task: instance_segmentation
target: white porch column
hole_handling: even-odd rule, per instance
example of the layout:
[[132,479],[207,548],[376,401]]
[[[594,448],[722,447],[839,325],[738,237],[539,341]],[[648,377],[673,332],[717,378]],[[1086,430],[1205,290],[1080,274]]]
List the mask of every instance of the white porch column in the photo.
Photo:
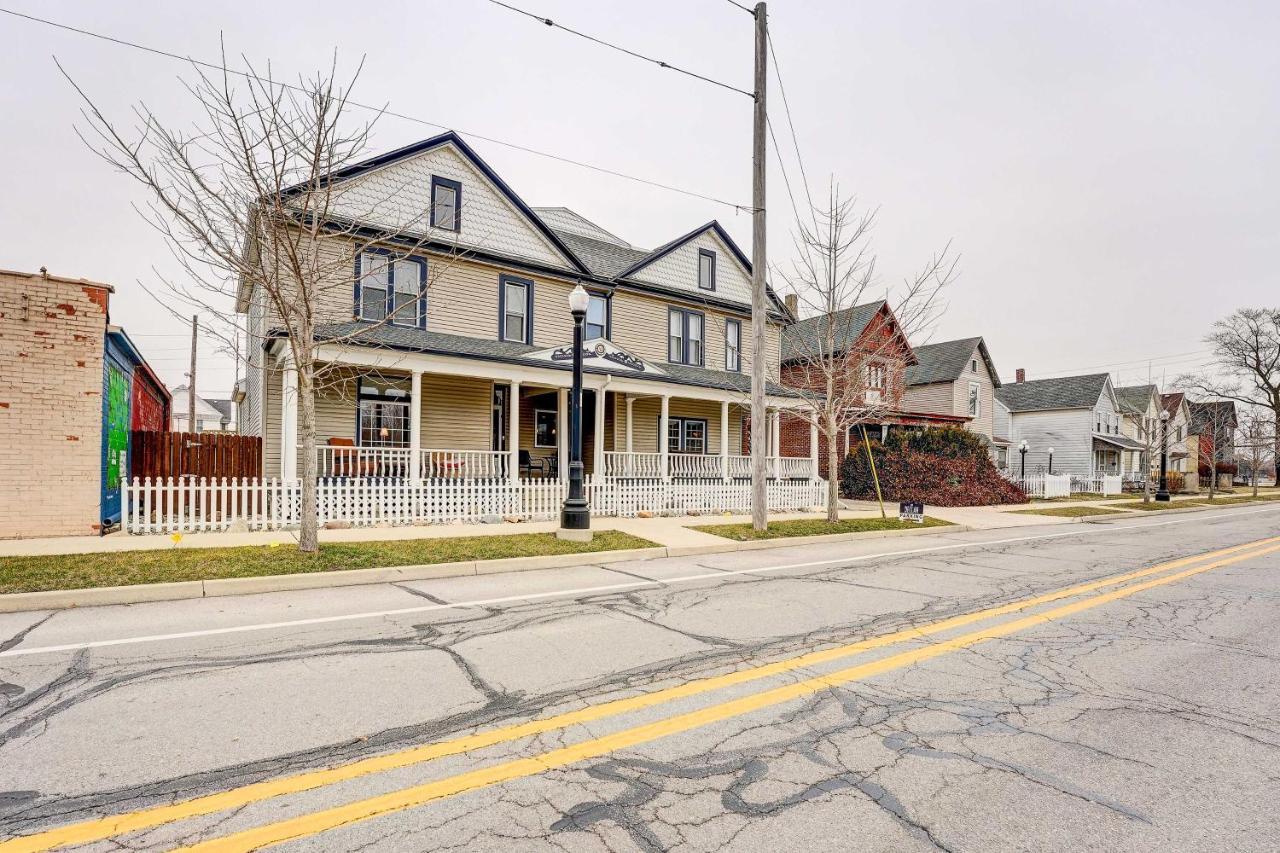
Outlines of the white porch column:
[[626,394],[626,452],[629,454],[634,452],[633,431],[633,405],[636,397],[632,394]]
[[421,399],[422,371],[413,369],[411,376],[410,408],[409,415],[409,478],[411,483],[416,485],[420,482],[421,474],[421,420],[423,399]]
[[816,423],[810,423],[810,446],[811,468],[811,479],[818,479],[819,473],[819,432]]
[[592,475],[593,479],[601,477],[604,472],[605,422],[607,391],[602,387],[596,391],[596,403],[594,411],[593,450],[593,468]]
[[557,392],[557,477],[560,482],[566,482],[568,478],[569,439],[568,412],[569,388],[560,388]]
[[520,473],[519,461],[520,407],[521,400],[520,393],[520,382],[513,380],[510,385],[509,419],[510,423],[509,452],[509,478],[513,481],[518,481]]
[[281,478],[287,481],[295,479],[297,475],[298,433],[297,408],[297,373],[293,365],[287,365],[283,375],[281,405]]
[[660,406],[659,433],[658,437],[660,458],[662,470],[663,481],[670,481],[669,452],[669,429],[668,425],[670,396],[663,394],[661,398]]
[[720,426],[720,462],[722,478],[725,482],[729,482],[729,464],[728,460],[729,450],[729,401],[721,401]]
[[773,479],[777,479],[779,466],[777,459],[780,455],[780,410],[774,409],[771,416],[769,455],[771,460],[771,467]]

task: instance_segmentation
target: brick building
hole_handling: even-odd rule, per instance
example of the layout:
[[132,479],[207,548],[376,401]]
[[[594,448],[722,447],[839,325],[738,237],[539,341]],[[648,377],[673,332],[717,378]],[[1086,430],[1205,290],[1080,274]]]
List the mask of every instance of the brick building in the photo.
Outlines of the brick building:
[[[117,480],[122,476],[135,393],[167,416],[168,395],[122,330],[109,324],[110,285],[81,279],[0,270],[0,483],[0,538],[100,533],[108,505],[105,477],[109,470]],[[113,499],[118,508],[118,488]]]

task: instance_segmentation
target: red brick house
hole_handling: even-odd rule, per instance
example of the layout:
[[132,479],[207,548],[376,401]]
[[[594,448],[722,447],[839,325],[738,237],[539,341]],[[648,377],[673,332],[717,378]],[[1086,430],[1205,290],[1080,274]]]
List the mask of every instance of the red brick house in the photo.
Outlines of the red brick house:
[[[813,367],[815,354],[827,351],[846,362],[851,375],[846,381],[858,382],[867,405],[875,406],[879,412],[872,423],[865,424],[869,431],[884,434],[893,427],[962,426],[970,419],[965,416],[909,410],[903,407],[907,368],[917,363],[916,355],[887,301],[879,301],[845,309],[831,316],[821,315],[802,320],[787,328],[782,341],[780,379],[783,386],[817,391],[825,386],[825,371]],[[804,419],[795,415],[782,415],[780,429],[780,452],[784,455],[804,456],[810,453],[811,428]],[[819,434],[818,456],[820,476],[828,477],[826,438]],[[862,439],[860,426],[843,437],[842,457],[848,453],[851,441],[855,444]],[[825,342],[829,337],[835,346],[828,347]]]

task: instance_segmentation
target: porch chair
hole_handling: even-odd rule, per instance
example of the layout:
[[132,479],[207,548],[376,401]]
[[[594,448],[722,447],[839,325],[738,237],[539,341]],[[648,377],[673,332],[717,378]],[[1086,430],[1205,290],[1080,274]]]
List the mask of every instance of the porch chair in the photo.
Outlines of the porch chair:
[[540,478],[544,475],[543,460],[540,458],[536,460],[533,459],[529,450],[518,450],[518,460],[520,472],[531,477],[536,469]]
[[346,477],[352,477],[373,476],[376,472],[376,463],[372,460],[361,461],[359,457],[359,449],[353,439],[332,437],[327,440],[328,447],[342,448],[333,452],[333,470],[329,472],[321,472],[321,476]]

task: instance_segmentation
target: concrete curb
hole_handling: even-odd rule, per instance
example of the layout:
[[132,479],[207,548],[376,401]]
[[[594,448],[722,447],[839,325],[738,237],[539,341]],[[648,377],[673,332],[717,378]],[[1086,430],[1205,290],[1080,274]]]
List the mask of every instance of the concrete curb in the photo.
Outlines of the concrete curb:
[[572,567],[671,557],[759,550],[813,544],[962,532],[973,529],[966,525],[954,524],[915,530],[872,531],[739,542],[727,540],[722,544],[625,549],[588,553],[502,559],[252,577],[6,594],[0,596],[0,613],[142,603],[316,589]]
[[1216,511],[1237,508],[1255,507],[1270,504],[1280,505],[1280,501],[1270,500],[1259,500],[1238,503],[1222,506],[1211,505],[1203,506],[1192,506],[1158,510],[1139,510],[1116,507],[1122,511],[1122,515],[1100,516],[1077,519],[1086,523],[1105,523],[1123,518],[1142,517],[1153,517],[1209,511]]

